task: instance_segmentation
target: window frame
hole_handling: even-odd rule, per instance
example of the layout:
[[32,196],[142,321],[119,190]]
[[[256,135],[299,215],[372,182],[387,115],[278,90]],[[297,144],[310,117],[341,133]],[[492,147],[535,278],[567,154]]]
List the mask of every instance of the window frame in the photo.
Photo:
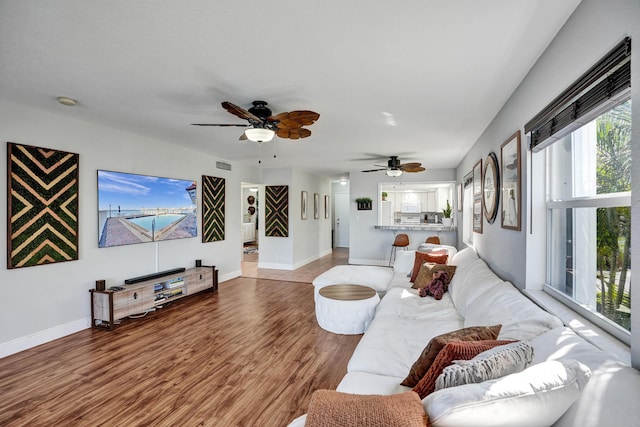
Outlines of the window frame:
[[[544,225],[545,237],[544,247],[545,251],[545,280],[542,290],[577,313],[627,345],[631,344],[631,332],[595,310],[557,289],[550,282],[552,263],[552,252],[550,246],[550,238],[552,219],[552,210],[557,209],[596,208],[611,208],[623,206],[632,206],[632,191],[600,194],[589,196],[570,197],[562,200],[549,200],[550,189],[549,172],[550,165],[549,153],[546,149],[550,145],[546,146],[536,154],[544,154],[544,179],[546,190],[543,195],[546,220]],[[612,110],[630,99],[630,91],[626,91],[624,95],[616,97],[615,102],[605,103],[592,111],[585,119],[581,120],[579,126],[570,126],[561,134],[563,138],[608,111]]]
[[[591,308],[584,306],[572,297],[579,296],[573,289],[571,297],[550,285],[556,267],[552,261],[558,261],[551,255],[552,251],[558,256],[557,248],[551,247],[554,243],[551,235],[554,226],[552,220],[558,209],[575,208],[599,208],[625,206],[634,207],[630,193],[613,193],[583,197],[563,196],[564,200],[550,200],[551,181],[550,166],[552,161],[546,148],[620,104],[631,98],[631,37],[626,37],[524,125],[524,130],[529,146],[528,155],[531,169],[528,186],[530,196],[528,218],[530,229],[530,236],[527,242],[528,249],[535,248],[533,256],[527,258],[527,276],[540,263],[544,263],[544,278],[534,274],[539,281],[531,286],[531,281],[526,283],[526,289],[538,288],[573,310],[577,316],[583,316],[623,342],[630,343],[633,334]],[[572,236],[562,236],[565,241],[571,237],[571,257],[585,262],[590,257],[582,258],[577,247],[580,243]],[[535,162],[543,170],[543,192],[533,180],[533,166]],[[576,211],[572,210],[573,219],[577,220]],[[572,159],[575,160],[575,153],[571,153]],[[581,283],[589,283],[580,278]]]
[[542,290],[574,311],[606,331],[624,343],[630,344],[631,340],[631,332],[595,310],[593,308],[581,303],[572,297],[555,288],[550,282],[550,271],[552,263],[552,252],[549,247],[550,241],[549,241],[551,230],[550,224],[553,209],[582,208],[606,208],[622,206],[631,206],[631,192],[623,192],[610,197],[600,195],[591,197],[583,197],[565,201],[550,201],[546,203],[547,220],[545,245],[547,258],[546,261],[545,282]]

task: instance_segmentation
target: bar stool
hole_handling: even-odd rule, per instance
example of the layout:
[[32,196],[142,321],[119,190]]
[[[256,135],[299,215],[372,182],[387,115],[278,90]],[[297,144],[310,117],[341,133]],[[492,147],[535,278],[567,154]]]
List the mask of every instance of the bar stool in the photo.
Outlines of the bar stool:
[[425,243],[435,244],[439,244],[438,245],[441,243],[439,237],[437,236],[431,236],[427,238]]
[[397,247],[403,247],[405,251],[409,245],[409,239],[407,234],[401,234],[396,235],[394,241],[392,245],[390,257],[389,262],[390,267],[395,260]]

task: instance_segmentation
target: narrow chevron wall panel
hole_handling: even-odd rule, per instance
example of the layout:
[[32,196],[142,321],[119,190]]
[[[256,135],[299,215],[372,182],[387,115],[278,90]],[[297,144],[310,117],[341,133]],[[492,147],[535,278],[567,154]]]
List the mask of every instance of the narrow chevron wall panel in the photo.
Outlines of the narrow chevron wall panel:
[[79,154],[19,144],[9,142],[7,159],[8,163],[7,228],[7,268],[18,268],[74,260],[78,260],[78,200],[79,178]]
[[288,237],[288,186],[265,186],[266,203],[265,210],[265,236],[272,237]]
[[212,242],[225,240],[225,179],[203,175],[202,178],[202,211],[202,242]]

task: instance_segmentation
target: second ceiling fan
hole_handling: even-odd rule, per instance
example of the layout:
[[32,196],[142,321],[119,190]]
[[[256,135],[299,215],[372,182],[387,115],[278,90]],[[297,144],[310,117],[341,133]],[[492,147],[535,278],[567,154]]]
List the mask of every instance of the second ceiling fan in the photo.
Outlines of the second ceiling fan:
[[222,107],[230,113],[242,119],[248,120],[249,124],[220,124],[198,123],[191,124],[197,126],[224,126],[251,127],[240,136],[239,140],[244,140],[248,139],[257,142],[266,142],[271,140],[275,134],[281,138],[297,140],[301,138],[305,138],[311,135],[311,131],[304,127],[312,124],[319,119],[319,114],[315,112],[307,110],[299,110],[272,115],[271,109],[267,107],[268,103],[264,101],[257,100],[252,102],[252,107],[247,110],[229,102],[222,102]]
[[364,170],[361,172],[369,172],[386,171],[387,176],[395,177],[400,176],[403,172],[412,173],[421,172],[426,170],[421,163],[415,162],[408,163],[402,164],[397,156],[390,156],[390,157],[385,168],[383,165],[375,165],[380,167],[377,169]]

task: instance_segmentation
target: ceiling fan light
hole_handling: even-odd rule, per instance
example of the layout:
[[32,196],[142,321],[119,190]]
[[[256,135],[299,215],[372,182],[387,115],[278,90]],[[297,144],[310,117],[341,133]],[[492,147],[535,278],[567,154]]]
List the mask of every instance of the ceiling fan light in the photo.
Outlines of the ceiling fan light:
[[387,176],[393,177],[397,177],[403,174],[401,169],[388,169],[386,172]]
[[61,96],[56,98],[59,104],[67,106],[76,106],[78,103],[78,101],[69,97]]
[[245,131],[245,134],[250,141],[261,143],[262,142],[268,142],[272,140],[275,134],[273,130],[261,128],[250,128]]

